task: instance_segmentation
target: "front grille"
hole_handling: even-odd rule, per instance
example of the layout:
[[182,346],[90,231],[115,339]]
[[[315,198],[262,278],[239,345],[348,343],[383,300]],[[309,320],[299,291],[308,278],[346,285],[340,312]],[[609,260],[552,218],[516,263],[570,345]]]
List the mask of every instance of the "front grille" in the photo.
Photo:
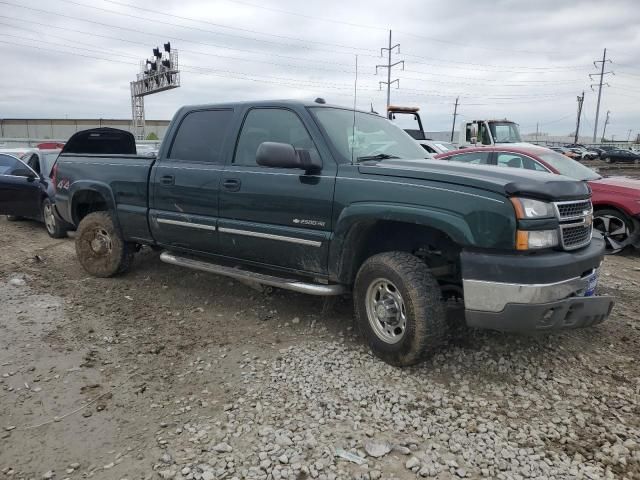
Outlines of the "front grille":
[[586,212],[591,213],[592,209],[591,201],[587,200],[582,201],[570,202],[560,202],[556,203],[560,220],[571,219],[577,218],[586,216]]
[[591,225],[578,224],[578,225],[570,224],[572,225],[561,225],[561,236],[563,247],[566,249],[573,249],[578,248],[587,244],[591,241],[592,229]]
[[565,250],[573,250],[588,245],[592,237],[592,220],[593,210],[591,200],[578,200],[580,201],[560,202],[555,203],[560,223],[560,234],[562,246]]

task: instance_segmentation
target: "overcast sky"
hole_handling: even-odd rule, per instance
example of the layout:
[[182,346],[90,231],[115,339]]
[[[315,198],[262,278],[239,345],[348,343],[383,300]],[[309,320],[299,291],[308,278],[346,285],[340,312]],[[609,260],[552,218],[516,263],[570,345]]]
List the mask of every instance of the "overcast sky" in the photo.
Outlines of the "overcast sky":
[[395,66],[391,79],[400,78],[399,89],[391,89],[392,104],[420,106],[426,131],[450,130],[454,100],[459,95],[461,119],[506,117],[520,123],[523,133],[539,131],[564,135],[574,130],[578,94],[586,91],[582,134],[593,130],[596,100],[588,74],[597,72],[592,60],[601,59],[605,47],[613,63],[606,66],[609,87],[603,89],[600,132],[608,109],[612,114],[606,131],[625,141],[631,128],[633,137],[640,131],[640,4],[637,0],[582,1],[578,0],[394,1],[266,0],[0,0],[0,54],[5,66],[0,81],[0,118],[26,117],[45,118],[131,118],[129,83],[139,70],[139,60],[150,57],[152,48],[168,40],[179,53],[182,87],[146,97],[146,119],[169,119],[182,104],[254,99],[323,97],[330,103],[352,105],[356,54],[358,58],[357,107],[384,112],[387,91],[380,91],[378,82],[386,80],[386,70],[375,76],[375,65],[387,61],[380,57],[380,47],[387,46],[389,29],[393,29],[393,43],[401,43],[400,53],[393,53],[393,61],[405,60],[405,70]]

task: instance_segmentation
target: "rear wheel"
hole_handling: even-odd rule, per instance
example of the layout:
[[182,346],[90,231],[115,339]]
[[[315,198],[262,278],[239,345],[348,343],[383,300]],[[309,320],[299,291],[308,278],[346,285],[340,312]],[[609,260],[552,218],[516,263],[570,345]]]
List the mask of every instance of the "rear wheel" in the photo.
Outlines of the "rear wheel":
[[125,241],[111,214],[107,212],[93,212],[83,218],[78,227],[75,245],[78,259],[85,270],[90,274],[97,277],[110,277],[128,270],[132,262],[135,249],[135,244]]
[[594,214],[593,227],[603,235],[606,246],[606,252],[610,254],[618,253],[631,244],[632,234],[634,227],[632,220],[623,213],[617,210],[608,209],[597,210]]
[[358,328],[375,354],[386,362],[396,366],[407,366],[417,363],[441,345],[446,332],[446,315],[442,304],[439,285],[424,262],[411,254],[403,252],[389,252],[376,255],[366,260],[358,272],[354,288],[354,301]]
[[48,234],[53,238],[62,238],[66,236],[68,229],[68,227],[56,218],[53,212],[53,206],[51,202],[48,198],[44,198],[42,205],[42,214],[46,229]]

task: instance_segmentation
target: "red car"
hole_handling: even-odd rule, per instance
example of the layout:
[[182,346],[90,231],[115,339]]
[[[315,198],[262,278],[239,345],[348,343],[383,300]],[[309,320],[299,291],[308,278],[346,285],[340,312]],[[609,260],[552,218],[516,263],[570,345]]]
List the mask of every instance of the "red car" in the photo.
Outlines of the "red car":
[[594,208],[594,228],[603,234],[609,253],[616,253],[631,245],[640,249],[640,180],[623,177],[604,177],[578,162],[547,148],[532,145],[513,147],[505,146],[469,148],[438,154],[433,158],[482,165],[491,165],[501,167],[521,168],[564,175],[574,179],[587,181],[592,189],[592,201]]

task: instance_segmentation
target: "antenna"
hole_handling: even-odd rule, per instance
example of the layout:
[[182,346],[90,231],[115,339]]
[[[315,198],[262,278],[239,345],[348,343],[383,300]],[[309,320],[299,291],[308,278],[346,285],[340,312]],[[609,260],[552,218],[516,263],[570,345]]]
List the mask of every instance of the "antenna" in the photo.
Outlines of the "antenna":
[[355,136],[356,114],[357,89],[358,71],[358,55],[355,55],[355,69],[354,92],[353,115],[352,137],[351,154],[351,164],[355,163],[354,162],[354,156]]

